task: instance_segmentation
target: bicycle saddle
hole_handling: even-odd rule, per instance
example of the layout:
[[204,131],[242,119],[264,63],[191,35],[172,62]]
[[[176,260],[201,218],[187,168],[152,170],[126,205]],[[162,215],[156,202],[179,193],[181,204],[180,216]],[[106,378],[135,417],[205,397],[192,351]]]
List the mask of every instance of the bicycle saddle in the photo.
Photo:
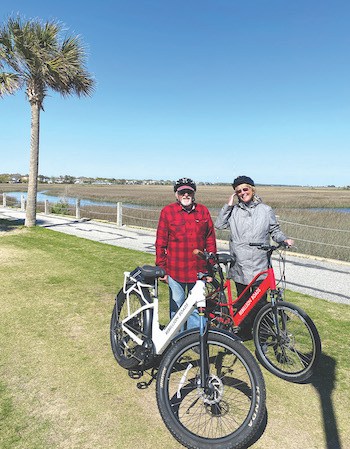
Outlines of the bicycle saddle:
[[230,263],[234,263],[235,259],[234,257],[227,253],[217,253],[218,261],[220,263],[226,264]]
[[148,278],[156,279],[154,278],[164,277],[166,274],[165,270],[157,266],[155,266],[145,265],[141,267],[141,274],[142,274],[144,278]]

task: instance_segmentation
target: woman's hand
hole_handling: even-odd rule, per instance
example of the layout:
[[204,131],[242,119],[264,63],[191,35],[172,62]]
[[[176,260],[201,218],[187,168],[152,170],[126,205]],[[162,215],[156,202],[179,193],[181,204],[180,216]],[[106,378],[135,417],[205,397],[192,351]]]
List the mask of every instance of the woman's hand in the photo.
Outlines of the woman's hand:
[[236,194],[237,193],[233,193],[230,197],[228,201],[228,205],[231,206],[235,205],[234,204],[234,202]]

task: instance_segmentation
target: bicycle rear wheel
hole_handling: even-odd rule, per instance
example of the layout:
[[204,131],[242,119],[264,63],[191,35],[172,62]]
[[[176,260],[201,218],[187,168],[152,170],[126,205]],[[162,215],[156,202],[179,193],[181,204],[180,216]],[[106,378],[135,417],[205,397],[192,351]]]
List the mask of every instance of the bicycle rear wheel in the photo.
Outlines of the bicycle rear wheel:
[[209,375],[207,381],[207,388],[203,389],[200,385],[200,361],[198,353],[199,339],[198,334],[192,334],[181,339],[172,346],[163,358],[158,371],[156,390],[159,411],[167,427],[174,437],[187,448],[216,449],[237,449],[245,447],[249,443],[259,430],[266,411],[265,404],[266,397],[264,381],[259,367],[255,359],[242,343],[219,331],[211,330],[208,336]]
[[[263,307],[256,317],[253,328],[253,336],[256,349],[256,355],[261,364],[268,370],[275,375],[285,380],[296,383],[304,382],[311,376],[321,353],[321,341],[316,327],[311,319],[302,309],[291,303],[282,301],[277,303],[274,309],[270,303]],[[276,321],[278,321],[278,330]]]
[[220,292],[220,285],[218,281],[214,278],[211,282],[206,282],[206,289],[205,293],[206,299],[206,305],[211,328],[212,327],[215,327],[219,329],[223,329],[233,333],[235,333],[235,328],[227,303],[227,299],[225,291]]
[[[129,295],[128,301],[126,295],[121,288],[116,298],[115,305],[112,314],[110,325],[110,339],[112,351],[119,365],[127,369],[143,369],[145,362],[145,352],[142,347],[136,344],[126,332],[122,329],[121,322],[128,316],[132,314],[144,304],[139,294],[133,291]],[[144,339],[150,332],[152,316],[152,312],[148,309],[138,314],[128,322],[128,327],[139,337]],[[144,289],[143,293],[146,299],[149,299],[149,293],[147,289]]]

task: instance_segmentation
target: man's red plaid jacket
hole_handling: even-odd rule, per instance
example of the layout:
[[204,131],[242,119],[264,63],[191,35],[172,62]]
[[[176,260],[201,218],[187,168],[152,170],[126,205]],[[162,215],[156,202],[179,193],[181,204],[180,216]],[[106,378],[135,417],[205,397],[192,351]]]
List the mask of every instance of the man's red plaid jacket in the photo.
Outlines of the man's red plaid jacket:
[[161,212],[157,229],[156,244],[156,265],[161,267],[175,280],[179,282],[196,282],[197,278],[197,273],[206,271],[206,265],[204,261],[193,255],[193,249],[205,250],[209,252],[216,252],[216,242],[214,226],[209,211],[204,205],[198,204],[194,204],[193,209],[189,212],[182,207],[180,203],[173,203],[164,207]]

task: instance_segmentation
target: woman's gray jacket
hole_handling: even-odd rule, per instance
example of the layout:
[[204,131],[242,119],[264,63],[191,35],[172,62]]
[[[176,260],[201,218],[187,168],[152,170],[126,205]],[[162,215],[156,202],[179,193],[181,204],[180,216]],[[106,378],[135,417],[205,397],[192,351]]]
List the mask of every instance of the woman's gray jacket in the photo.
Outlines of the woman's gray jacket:
[[256,198],[248,204],[241,202],[232,206],[225,204],[222,208],[215,222],[215,228],[222,229],[230,228],[230,254],[235,257],[235,264],[230,270],[229,275],[234,281],[245,285],[248,285],[256,274],[261,271],[267,269],[267,261],[266,252],[257,248],[249,246],[249,243],[270,243],[270,236],[274,241],[278,243],[283,241],[287,238],[281,230],[278,223],[274,212],[271,207],[263,203],[260,198]]

